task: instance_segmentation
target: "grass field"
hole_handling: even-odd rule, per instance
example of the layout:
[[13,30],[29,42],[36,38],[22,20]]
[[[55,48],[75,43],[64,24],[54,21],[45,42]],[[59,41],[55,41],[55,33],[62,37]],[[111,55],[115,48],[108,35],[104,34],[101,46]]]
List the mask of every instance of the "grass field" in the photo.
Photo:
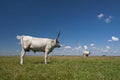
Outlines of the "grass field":
[[1,56],[0,59],[0,80],[120,80],[120,57],[91,57],[85,58],[78,56],[50,56],[49,59],[50,63],[48,64],[47,65],[43,63],[44,61],[44,57],[36,56],[25,56],[25,63],[24,65],[20,65],[19,62],[19,57],[17,56]]

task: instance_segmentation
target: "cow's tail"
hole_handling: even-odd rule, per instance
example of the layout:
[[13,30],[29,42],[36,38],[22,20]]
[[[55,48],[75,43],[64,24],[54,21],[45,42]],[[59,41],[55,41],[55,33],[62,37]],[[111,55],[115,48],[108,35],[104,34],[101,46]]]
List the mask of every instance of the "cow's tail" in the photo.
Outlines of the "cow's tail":
[[23,37],[19,35],[16,36],[17,39],[21,39]]
[[19,41],[20,39],[21,44],[23,44],[23,36],[17,35],[16,37]]

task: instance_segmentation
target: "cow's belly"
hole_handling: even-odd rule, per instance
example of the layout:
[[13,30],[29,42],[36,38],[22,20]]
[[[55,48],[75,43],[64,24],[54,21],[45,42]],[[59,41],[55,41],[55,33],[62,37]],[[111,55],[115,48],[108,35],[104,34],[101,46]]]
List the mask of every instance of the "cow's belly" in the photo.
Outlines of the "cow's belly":
[[30,51],[31,50],[35,52],[45,52],[45,46],[33,45],[31,45],[30,47]]

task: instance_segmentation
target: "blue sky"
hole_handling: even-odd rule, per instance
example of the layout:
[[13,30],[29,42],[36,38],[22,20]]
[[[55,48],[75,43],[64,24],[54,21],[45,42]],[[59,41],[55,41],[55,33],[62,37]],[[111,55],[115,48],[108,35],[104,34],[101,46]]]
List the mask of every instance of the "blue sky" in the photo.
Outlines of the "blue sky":
[[82,51],[86,49],[91,51],[91,55],[119,55],[120,57],[120,40],[119,42],[120,34],[120,4],[119,6],[120,1],[118,0],[42,0],[1,0],[0,3],[0,40],[0,55],[19,55],[21,48],[19,44],[19,40],[15,39],[17,35],[28,35],[38,37],[42,37],[55,38],[58,32],[61,31],[60,40],[62,47],[59,49],[55,49],[53,53],[55,53],[59,55],[82,55]]

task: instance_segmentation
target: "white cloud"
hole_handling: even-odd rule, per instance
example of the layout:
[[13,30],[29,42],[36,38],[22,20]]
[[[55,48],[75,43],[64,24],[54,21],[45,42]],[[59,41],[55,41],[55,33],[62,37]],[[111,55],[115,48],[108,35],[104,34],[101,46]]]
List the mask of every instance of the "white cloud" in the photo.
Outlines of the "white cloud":
[[112,16],[110,16],[105,19],[105,23],[110,23],[112,18]]
[[112,42],[112,40],[108,40],[108,42]]
[[85,50],[89,48],[88,47],[87,45],[84,45],[84,48]]
[[110,46],[105,46],[107,47],[101,48],[101,52],[110,53],[111,51],[111,50]]
[[74,49],[76,50],[81,50],[82,48],[82,46],[79,46]]
[[65,46],[64,48],[67,49],[71,49],[73,47],[69,46]]
[[114,41],[118,41],[120,39],[118,37],[112,36],[112,40]]
[[97,15],[98,19],[104,18],[101,20],[104,20],[105,23],[110,23],[111,22],[113,17],[111,16],[109,16],[105,18],[104,14],[105,15],[106,14],[100,13],[101,14]]
[[102,13],[100,13],[97,17],[100,19],[104,17],[104,14]]
[[112,42],[119,41],[119,38],[114,36],[113,35],[111,40],[108,40],[108,42]]
[[110,46],[106,46],[107,49],[110,49]]
[[91,43],[90,46],[92,47],[96,44],[93,43]]

